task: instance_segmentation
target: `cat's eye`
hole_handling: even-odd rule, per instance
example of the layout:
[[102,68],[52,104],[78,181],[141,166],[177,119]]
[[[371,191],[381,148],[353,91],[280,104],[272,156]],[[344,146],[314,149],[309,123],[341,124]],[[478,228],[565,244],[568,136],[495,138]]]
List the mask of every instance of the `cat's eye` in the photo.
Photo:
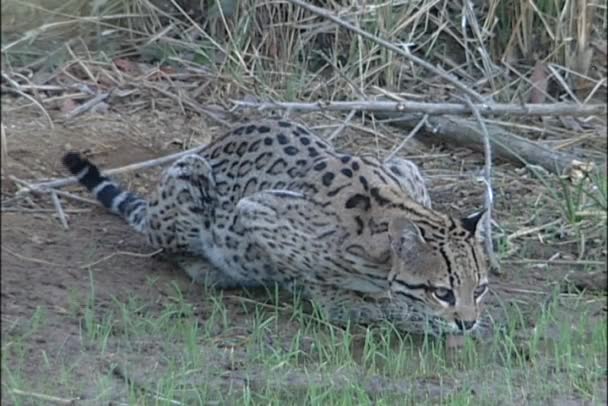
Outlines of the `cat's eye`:
[[479,299],[483,294],[485,294],[488,288],[488,287],[487,283],[486,283],[479,285],[474,291],[474,295],[475,299]]
[[455,305],[455,297],[453,292],[451,289],[447,288],[439,287],[435,287],[437,288],[433,288],[433,295],[439,300],[447,303],[451,305]]

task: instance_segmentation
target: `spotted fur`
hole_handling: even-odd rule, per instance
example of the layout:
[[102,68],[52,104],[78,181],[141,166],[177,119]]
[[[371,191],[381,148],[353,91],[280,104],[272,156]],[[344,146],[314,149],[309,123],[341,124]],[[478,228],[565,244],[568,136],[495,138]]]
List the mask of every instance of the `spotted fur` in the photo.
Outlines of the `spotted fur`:
[[383,162],[372,156],[355,156],[335,151],[332,146],[302,126],[288,121],[269,120],[239,126],[213,142],[202,153],[184,156],[164,171],[155,192],[149,200],[141,199],[102,175],[94,165],[76,153],[68,153],[63,163],[108,209],[121,216],[136,230],[146,235],[151,245],[165,249],[194,280],[221,288],[279,285],[284,288],[297,290],[314,301],[333,322],[375,323],[387,319],[404,331],[437,333],[473,330],[479,323],[481,300],[487,290],[487,268],[478,225],[483,214],[459,220],[433,210],[422,176],[414,163],[398,158]]

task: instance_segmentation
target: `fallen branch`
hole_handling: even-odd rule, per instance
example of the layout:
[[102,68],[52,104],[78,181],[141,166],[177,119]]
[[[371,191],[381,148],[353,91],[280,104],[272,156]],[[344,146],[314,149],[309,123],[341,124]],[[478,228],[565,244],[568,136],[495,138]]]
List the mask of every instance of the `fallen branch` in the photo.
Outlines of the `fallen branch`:
[[[537,165],[552,173],[561,175],[585,164],[580,162],[576,156],[568,153],[553,150],[542,145],[516,135],[496,125],[486,125],[490,140],[491,148],[498,159],[519,163]],[[427,117],[427,126],[420,131],[421,135],[417,139],[424,143],[431,144],[444,143],[449,145],[462,146],[475,150],[483,152],[483,135],[476,123],[464,118],[446,116],[448,117]],[[375,114],[377,118],[390,120],[390,124],[407,129],[413,128],[420,121],[420,116],[416,114],[382,113],[384,114]]]
[[[233,100],[234,106],[232,110],[244,108],[254,108],[259,110],[278,109],[307,112],[320,111],[350,111],[354,110],[377,113],[422,113],[430,115],[456,115],[473,114],[471,107],[461,103],[428,103],[408,101],[352,101],[338,102],[322,101],[314,103],[282,102],[254,102]],[[560,115],[582,116],[599,115],[605,115],[607,111],[607,104],[582,105],[570,103],[520,104],[485,103],[472,105],[481,115],[496,115],[505,114],[517,116],[537,116]]]

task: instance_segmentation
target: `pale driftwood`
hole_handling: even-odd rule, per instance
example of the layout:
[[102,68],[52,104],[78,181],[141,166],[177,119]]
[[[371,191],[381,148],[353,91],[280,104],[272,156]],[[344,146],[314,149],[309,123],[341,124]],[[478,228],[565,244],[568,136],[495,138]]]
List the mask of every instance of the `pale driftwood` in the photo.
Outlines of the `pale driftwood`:
[[484,200],[484,208],[486,212],[483,225],[485,236],[484,243],[489,262],[491,272],[495,274],[501,274],[501,269],[500,264],[494,250],[492,236],[492,227],[493,195],[491,178],[492,160],[492,151],[490,141],[490,137],[486,125],[479,112],[468,97],[465,97],[466,104],[471,108],[478,123],[483,137],[484,163],[484,167],[483,176],[485,185]]
[[[561,174],[577,165],[578,159],[575,155],[550,149],[540,144],[526,139],[495,125],[486,125],[490,139],[490,143],[495,156],[500,159],[518,163],[537,165],[552,173]],[[483,152],[483,135],[474,121],[459,117],[449,116],[445,117],[427,117],[427,126],[418,134],[422,133],[417,139],[424,143],[431,144],[444,143],[450,145],[463,146],[475,150]],[[401,127],[408,130],[416,125],[421,117],[417,114],[384,113],[376,114],[377,118],[390,120],[391,125]]]
[[305,1],[299,0],[286,0],[289,2],[305,9],[313,13],[330,20],[342,27],[374,42],[380,46],[386,48],[414,63],[426,69],[434,74],[443,78],[457,88],[477,101],[480,101],[484,99],[481,95],[442,69],[437,67],[430,63],[410,53],[406,47],[401,48],[394,44],[378,37],[347,22],[333,14],[328,10],[313,5]]
[[[315,111],[350,111],[354,110],[366,112],[381,113],[422,113],[430,115],[457,115],[474,114],[470,107],[462,103],[430,103],[407,101],[353,101],[337,102],[323,101],[312,103],[286,102],[254,102],[233,100],[234,106],[233,110],[241,108],[254,108],[259,110],[276,109],[282,109],[292,111],[310,112]],[[503,114],[517,116],[537,116],[560,115],[580,116],[605,115],[607,111],[607,104],[598,104],[582,105],[570,103],[520,104],[483,103],[472,104],[481,115],[499,115]]]

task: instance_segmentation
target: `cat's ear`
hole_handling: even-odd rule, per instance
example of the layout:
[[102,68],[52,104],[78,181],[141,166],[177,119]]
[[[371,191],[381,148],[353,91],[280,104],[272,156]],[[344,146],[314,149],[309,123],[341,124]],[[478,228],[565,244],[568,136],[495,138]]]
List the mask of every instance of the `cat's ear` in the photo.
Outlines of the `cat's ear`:
[[404,217],[399,217],[394,219],[393,219],[389,225],[389,237],[392,251],[403,260],[413,259],[419,253],[421,248],[426,247],[426,243],[423,230],[411,220]]
[[485,237],[484,224],[488,215],[488,211],[484,208],[483,210],[472,214],[466,217],[461,219],[461,223],[464,229],[470,233],[475,236],[478,241],[483,241]]

